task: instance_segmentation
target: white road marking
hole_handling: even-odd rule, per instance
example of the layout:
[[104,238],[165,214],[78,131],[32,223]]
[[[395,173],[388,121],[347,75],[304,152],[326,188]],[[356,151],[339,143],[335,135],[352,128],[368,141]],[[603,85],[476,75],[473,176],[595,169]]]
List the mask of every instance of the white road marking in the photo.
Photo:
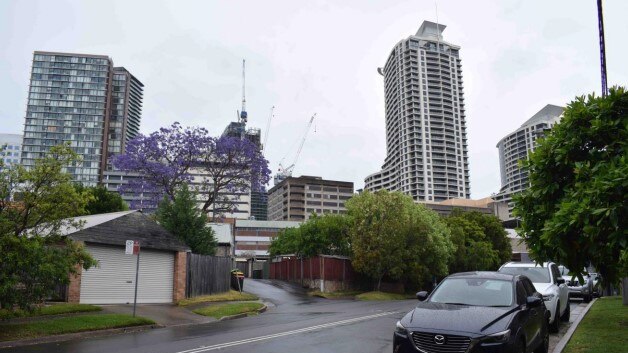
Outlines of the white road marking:
[[262,341],[295,334],[343,325],[350,324],[375,318],[395,314],[399,312],[383,312],[381,313],[365,316],[324,324],[304,328],[280,333],[262,336],[241,340],[223,343],[210,346],[206,346],[177,352],[175,353],[197,353],[211,351],[244,344]]

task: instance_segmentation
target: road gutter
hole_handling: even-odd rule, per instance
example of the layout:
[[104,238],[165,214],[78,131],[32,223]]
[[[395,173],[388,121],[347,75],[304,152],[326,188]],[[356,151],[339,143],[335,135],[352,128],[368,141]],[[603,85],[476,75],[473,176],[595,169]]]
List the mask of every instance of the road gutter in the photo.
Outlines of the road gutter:
[[156,324],[150,324],[148,325],[134,326],[99,330],[87,331],[72,333],[47,336],[18,340],[0,342],[0,348],[6,348],[49,343],[67,341],[89,337],[89,338],[106,336],[115,334],[137,332],[152,329],[164,327],[164,326]]
[[583,309],[578,317],[572,324],[568,330],[557,344],[552,352],[553,353],[562,353],[562,352],[570,340],[576,329],[591,307],[597,300],[597,298],[595,298]]

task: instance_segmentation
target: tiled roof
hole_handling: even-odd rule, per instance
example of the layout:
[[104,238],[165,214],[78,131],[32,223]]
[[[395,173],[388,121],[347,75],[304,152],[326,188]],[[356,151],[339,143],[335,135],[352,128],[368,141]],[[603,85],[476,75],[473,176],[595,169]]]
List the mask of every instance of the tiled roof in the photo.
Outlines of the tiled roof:
[[81,230],[74,228],[67,228],[63,233],[75,240],[92,243],[124,246],[127,240],[136,240],[140,242],[140,247],[160,250],[183,251],[189,251],[189,247],[183,242],[149,217],[138,211],[125,211],[118,212],[78,217],[74,218],[75,221],[85,221]]

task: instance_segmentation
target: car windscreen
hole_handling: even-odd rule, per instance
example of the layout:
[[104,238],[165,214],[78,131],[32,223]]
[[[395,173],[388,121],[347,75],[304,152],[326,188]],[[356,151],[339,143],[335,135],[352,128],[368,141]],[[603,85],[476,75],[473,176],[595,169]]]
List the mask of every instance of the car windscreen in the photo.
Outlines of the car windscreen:
[[479,278],[448,278],[441,283],[430,297],[429,301],[436,303],[479,306],[511,306],[513,302],[513,286],[511,281]]
[[511,274],[516,275],[524,275],[528,277],[533,283],[550,283],[551,281],[549,271],[547,267],[502,267],[499,272]]
[[569,269],[562,265],[559,265],[558,267],[559,271],[562,276],[566,276],[570,274],[571,271]]

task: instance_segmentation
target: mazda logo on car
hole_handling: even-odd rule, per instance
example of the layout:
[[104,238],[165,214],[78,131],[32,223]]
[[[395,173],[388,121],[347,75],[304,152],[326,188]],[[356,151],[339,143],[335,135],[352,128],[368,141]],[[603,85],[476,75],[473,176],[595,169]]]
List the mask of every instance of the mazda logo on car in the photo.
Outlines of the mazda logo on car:
[[434,338],[434,342],[439,345],[441,345],[445,343],[445,337],[442,335],[435,335]]

